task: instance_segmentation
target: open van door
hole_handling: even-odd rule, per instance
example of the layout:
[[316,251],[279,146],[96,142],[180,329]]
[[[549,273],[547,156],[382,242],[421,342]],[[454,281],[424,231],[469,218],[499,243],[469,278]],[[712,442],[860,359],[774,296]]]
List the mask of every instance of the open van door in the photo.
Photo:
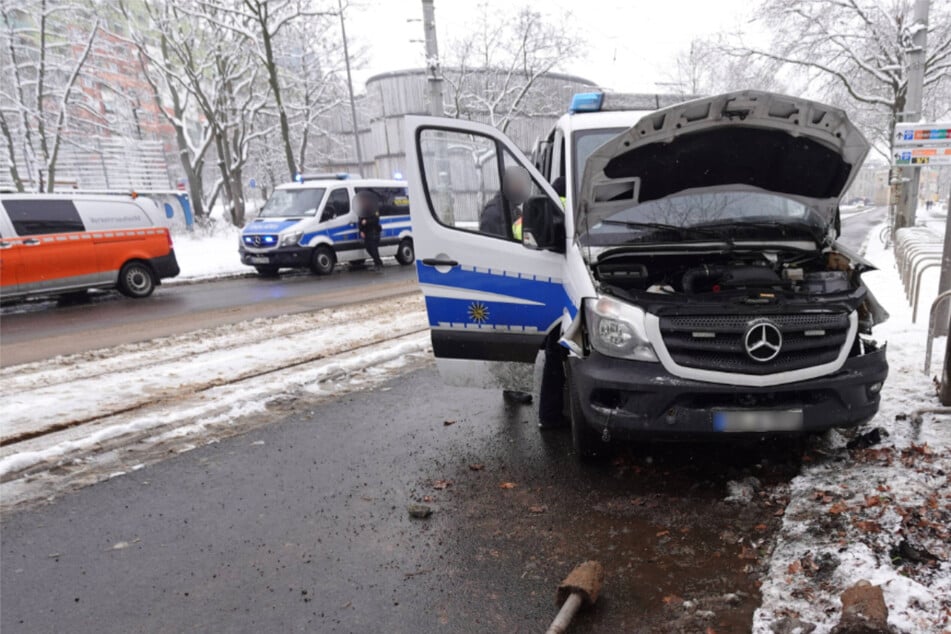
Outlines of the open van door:
[[409,116],[405,119],[412,222],[420,286],[425,298],[434,352],[443,378],[450,384],[511,389],[531,389],[531,365],[549,332],[559,326],[564,311],[575,312],[562,284],[566,243],[563,212],[557,195],[525,156],[499,131],[487,125],[453,119]]

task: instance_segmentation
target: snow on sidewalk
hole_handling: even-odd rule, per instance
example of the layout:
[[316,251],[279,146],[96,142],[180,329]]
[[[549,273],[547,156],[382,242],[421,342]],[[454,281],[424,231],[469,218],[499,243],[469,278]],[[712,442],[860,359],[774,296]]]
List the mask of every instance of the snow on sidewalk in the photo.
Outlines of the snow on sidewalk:
[[177,277],[166,280],[162,284],[171,284],[191,282],[216,278],[251,274],[255,272],[253,268],[241,263],[238,251],[240,231],[237,227],[226,226],[217,230],[213,233],[205,235],[200,230],[193,234],[176,234],[173,238],[174,248],[181,272]]
[[[881,269],[863,277],[892,318],[876,328],[875,337],[888,343],[889,377],[884,387],[880,412],[861,432],[881,427],[883,440],[866,448],[846,449],[847,439],[836,433],[828,434],[810,453],[800,475],[793,480],[783,523],[762,588],[763,603],[754,616],[753,632],[828,632],[836,625],[841,611],[840,594],[862,578],[882,587],[889,612],[889,623],[902,632],[943,632],[951,628],[951,486],[951,417],[926,416],[919,425],[909,419],[909,413],[919,407],[939,405],[931,378],[922,373],[927,323],[912,324],[910,310],[899,279],[892,253],[877,240],[878,230],[872,231],[866,256]],[[924,296],[922,305],[927,307],[934,296],[935,282]],[[944,350],[943,339],[935,343],[937,366]]]

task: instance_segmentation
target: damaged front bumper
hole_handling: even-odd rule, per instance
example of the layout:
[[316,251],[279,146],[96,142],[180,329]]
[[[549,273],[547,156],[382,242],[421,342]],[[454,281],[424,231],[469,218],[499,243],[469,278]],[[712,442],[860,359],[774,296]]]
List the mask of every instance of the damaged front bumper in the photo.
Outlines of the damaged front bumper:
[[[762,434],[797,432],[820,432],[831,428],[856,426],[872,418],[879,408],[880,392],[888,371],[884,347],[849,359],[839,371],[822,377],[794,383],[758,388],[703,382],[680,378],[666,371],[660,364],[611,358],[593,351],[585,358],[569,357],[573,389],[587,423],[603,435],[622,438],[647,433],[654,435],[709,434]],[[751,424],[724,424],[724,420],[746,422]]]

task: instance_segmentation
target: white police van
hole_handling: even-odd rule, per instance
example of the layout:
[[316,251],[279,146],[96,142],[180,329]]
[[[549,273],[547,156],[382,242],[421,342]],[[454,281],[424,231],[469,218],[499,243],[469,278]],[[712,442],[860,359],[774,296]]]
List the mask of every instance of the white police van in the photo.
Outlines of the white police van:
[[[444,379],[453,384],[531,390],[531,363],[545,353],[538,412],[541,426],[557,426],[566,410],[579,456],[602,455],[610,439],[651,435],[805,433],[860,424],[875,415],[887,369],[884,346],[872,340],[872,327],[887,317],[860,279],[873,266],[835,241],[840,229],[839,202],[867,154],[869,144],[841,110],[801,98],[755,91],[742,91],[666,105],[658,98],[626,98],[597,92],[578,95],[530,160],[497,129],[474,122],[428,117],[407,117],[406,132],[418,274],[428,313],[434,352]],[[507,203],[503,178],[520,165],[534,180],[532,193],[515,204]],[[502,208],[507,221],[491,232],[479,228],[482,210]],[[505,228],[519,219],[523,239]]]
[[369,258],[359,235],[357,211],[352,204],[355,194],[366,191],[374,193],[380,199],[380,219],[382,228],[380,250],[381,257],[394,256],[401,265],[410,265],[414,260],[414,246],[411,228],[409,200],[406,181],[352,178],[345,174],[331,175],[299,176],[297,182],[280,185],[275,189],[258,216],[245,226],[240,237],[239,252],[243,263],[254,267],[263,276],[273,276],[282,268],[308,268],[318,275],[330,274],[337,263],[344,262],[359,265]]

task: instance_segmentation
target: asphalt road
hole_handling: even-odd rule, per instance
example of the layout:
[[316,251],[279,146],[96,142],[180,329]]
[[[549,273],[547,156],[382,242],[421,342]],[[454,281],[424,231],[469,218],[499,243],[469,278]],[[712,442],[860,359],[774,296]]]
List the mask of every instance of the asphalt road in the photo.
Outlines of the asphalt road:
[[842,223],[842,232],[838,240],[850,248],[857,250],[861,248],[862,244],[872,229],[886,219],[887,207],[873,207],[869,209],[843,218]]
[[158,288],[153,296],[144,300],[130,300],[114,292],[91,293],[86,301],[79,303],[58,302],[54,300],[16,304],[4,308],[0,322],[0,364],[6,366],[39,360],[60,354],[76,353],[103,347],[129,343],[252,319],[314,310],[412,292],[417,287],[415,268],[389,265],[382,275],[365,270],[349,272],[345,267],[326,278],[305,274],[285,274],[279,278],[250,277],[189,284],[166,285]]
[[[11,513],[3,518],[0,551],[0,629],[6,634],[45,632],[542,632],[555,613],[554,588],[580,561],[597,558],[606,566],[605,591],[595,611],[580,616],[572,632],[747,631],[759,598],[752,573],[760,568],[756,545],[780,525],[783,484],[797,471],[797,457],[787,449],[726,445],[641,447],[601,466],[582,466],[569,455],[569,435],[564,431],[539,432],[530,407],[505,405],[498,392],[444,387],[433,369],[425,366],[370,392],[358,393],[319,406],[298,401],[285,421],[194,450],[61,497],[48,505]],[[765,484],[754,504],[725,503],[727,480],[753,474]],[[405,506],[424,501],[435,510],[428,520],[410,520]]]

